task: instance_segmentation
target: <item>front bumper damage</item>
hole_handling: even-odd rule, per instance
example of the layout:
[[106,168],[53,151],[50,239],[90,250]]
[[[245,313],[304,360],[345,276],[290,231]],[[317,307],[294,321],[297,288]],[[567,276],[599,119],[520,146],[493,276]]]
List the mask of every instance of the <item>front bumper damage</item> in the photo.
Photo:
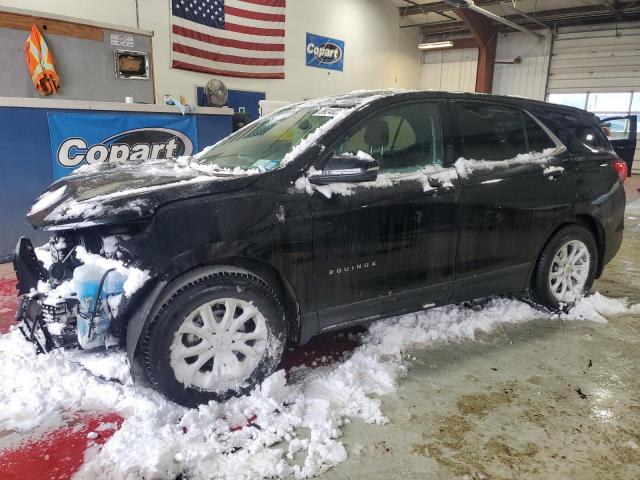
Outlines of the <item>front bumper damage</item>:
[[[100,255],[88,252],[84,239],[72,236],[66,237],[54,235],[49,244],[50,265],[46,269],[43,262],[39,260],[34,247],[28,239],[23,237],[18,241],[13,262],[18,281],[17,288],[20,299],[16,317],[18,327],[26,339],[34,345],[37,353],[46,353],[59,348],[78,348],[89,349],[120,344],[121,331],[127,303],[123,290],[126,274],[132,271],[115,254],[113,247],[113,237],[100,237],[100,247],[91,248]],[[75,254],[82,249],[84,253],[83,262]]]
[[[34,344],[37,353],[47,353],[58,348],[73,348],[78,347],[75,318],[66,315],[67,322],[62,323],[57,320],[67,313],[56,307],[45,303],[46,295],[40,293],[32,295],[26,294],[21,297],[18,307],[16,317],[19,328],[25,339]],[[53,325],[62,328],[52,328]]]
[[16,319],[19,329],[26,339],[34,344],[37,353],[46,353],[58,348],[70,348],[77,347],[76,322],[77,300],[73,298],[50,301],[47,294],[37,291],[42,284],[49,281],[50,274],[38,259],[32,244],[29,239],[22,237],[17,244],[13,262],[18,282],[16,287],[20,298],[16,314]]

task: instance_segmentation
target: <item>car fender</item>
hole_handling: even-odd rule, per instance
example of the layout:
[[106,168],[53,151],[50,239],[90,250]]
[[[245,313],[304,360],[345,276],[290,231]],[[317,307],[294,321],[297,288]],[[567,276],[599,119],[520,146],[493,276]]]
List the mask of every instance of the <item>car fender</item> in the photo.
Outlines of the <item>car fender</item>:
[[152,311],[156,305],[157,301],[169,283],[169,280],[159,280],[144,298],[132,311],[127,325],[126,340],[127,357],[132,377],[135,378],[134,365],[133,361],[135,353],[141,333],[148,318],[151,318]]

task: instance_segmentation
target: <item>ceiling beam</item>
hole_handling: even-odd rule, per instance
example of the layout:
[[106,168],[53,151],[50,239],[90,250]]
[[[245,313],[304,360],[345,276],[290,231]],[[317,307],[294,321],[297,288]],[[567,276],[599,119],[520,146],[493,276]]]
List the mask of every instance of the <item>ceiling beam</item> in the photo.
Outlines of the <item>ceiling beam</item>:
[[[431,3],[426,3],[412,2],[412,6],[406,7],[399,7],[400,15],[407,16],[422,14],[423,10],[419,7],[427,7],[430,11],[437,12],[444,12],[455,11],[455,7],[444,1],[439,1]],[[600,6],[596,5],[591,7],[599,10],[612,11],[611,7],[613,6],[613,10],[618,10],[623,9],[627,6],[633,4],[636,0],[599,0]],[[478,7],[497,6],[505,2],[503,0],[476,0],[475,3]],[[549,12],[562,9],[550,9],[548,10],[539,10],[535,12],[536,16],[544,12]],[[584,8],[582,7],[571,7],[574,8]],[[533,12],[524,12],[530,14]]]
[[501,6],[506,6],[522,17],[535,23],[541,27],[547,29],[549,28],[546,24],[540,21],[534,16],[533,15],[515,8],[512,3],[502,3]]
[[494,24],[485,16],[480,13],[464,8],[455,11],[458,16],[463,20],[476,42],[478,47],[478,58],[475,91],[478,93],[491,93],[492,89],[497,43],[497,30]]
[[459,9],[455,11],[465,24],[478,44],[485,46],[489,43],[491,39],[497,35],[497,30],[493,23],[486,17],[476,12],[466,9]]
[[[445,12],[454,11],[456,7],[454,7],[447,3],[443,1],[439,1],[431,3],[418,3],[418,6],[414,5],[410,7],[398,7],[401,13],[406,10],[406,16],[412,15],[421,14],[424,12],[418,7],[423,6],[429,7],[430,10],[434,12]],[[478,6],[492,5],[501,3],[500,1],[494,0],[479,0],[475,2]]]
[[[616,21],[618,15],[604,9],[600,6],[585,6],[583,7],[574,7],[562,9],[550,10],[538,12],[535,18],[539,21],[549,25],[560,26],[575,25],[584,21],[597,22]],[[438,22],[428,23],[423,25],[423,34],[427,37],[435,37],[439,35],[461,34],[470,33],[464,22],[459,21],[457,22]],[[636,19],[640,16],[640,1],[628,3],[623,10],[625,18]],[[530,28],[540,28],[537,24],[532,21],[521,18],[517,15],[509,15],[504,18],[516,22],[517,20],[520,25]],[[500,31],[505,31],[504,27]]]
[[[414,1],[410,0],[403,0],[407,3],[416,8],[420,9],[422,14],[434,13],[442,17],[455,21],[457,20],[457,18],[432,8],[426,4],[420,4]],[[407,11],[411,7],[401,7],[401,16],[405,16]]]

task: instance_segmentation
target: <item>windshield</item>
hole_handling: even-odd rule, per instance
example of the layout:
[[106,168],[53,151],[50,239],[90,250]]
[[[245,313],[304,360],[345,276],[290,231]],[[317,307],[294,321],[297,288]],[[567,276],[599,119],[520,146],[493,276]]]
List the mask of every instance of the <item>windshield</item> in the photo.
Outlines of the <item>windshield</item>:
[[333,118],[343,109],[339,109],[314,106],[295,105],[277,111],[252,123],[211,148],[195,156],[192,161],[202,165],[208,165],[231,169],[239,168],[246,169],[253,169],[258,168],[268,171],[277,168],[285,157],[289,153],[305,138]]

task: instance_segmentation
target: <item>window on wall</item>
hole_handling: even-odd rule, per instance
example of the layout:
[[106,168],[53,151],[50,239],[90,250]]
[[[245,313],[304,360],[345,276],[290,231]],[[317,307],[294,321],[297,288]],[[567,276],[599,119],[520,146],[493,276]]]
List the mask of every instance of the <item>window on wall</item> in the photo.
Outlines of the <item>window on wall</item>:
[[640,91],[634,92],[597,92],[556,93],[548,95],[548,102],[585,109],[595,114],[602,119],[610,116],[627,115],[633,114],[640,115]]
[[593,112],[626,112],[630,110],[632,94],[631,92],[617,92],[615,93],[590,93],[588,97],[587,110]]
[[632,101],[631,106],[631,112],[639,112],[640,114],[640,92],[634,92]]
[[548,102],[578,108],[585,109],[587,104],[587,93],[561,93],[559,94],[550,94],[548,97]]

